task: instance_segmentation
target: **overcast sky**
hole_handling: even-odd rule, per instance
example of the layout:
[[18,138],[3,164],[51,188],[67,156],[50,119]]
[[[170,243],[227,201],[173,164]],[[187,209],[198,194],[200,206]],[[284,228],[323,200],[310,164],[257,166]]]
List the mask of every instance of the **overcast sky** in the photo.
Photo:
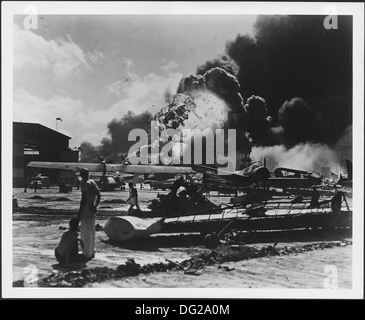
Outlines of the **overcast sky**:
[[14,51],[13,120],[18,121],[39,123],[55,129],[57,116],[63,120],[58,122],[58,130],[70,136],[70,148],[77,146],[85,140],[99,145],[101,139],[107,135],[107,123],[114,118],[120,118],[129,110],[138,113],[146,110],[157,111],[164,105],[164,91],[169,88],[174,92],[181,77],[195,73],[196,67],[224,52],[226,42],[234,39],[239,34],[249,33],[256,16],[252,15],[57,15],[38,15],[38,29],[25,29],[24,24],[24,16],[15,16],[13,27]]

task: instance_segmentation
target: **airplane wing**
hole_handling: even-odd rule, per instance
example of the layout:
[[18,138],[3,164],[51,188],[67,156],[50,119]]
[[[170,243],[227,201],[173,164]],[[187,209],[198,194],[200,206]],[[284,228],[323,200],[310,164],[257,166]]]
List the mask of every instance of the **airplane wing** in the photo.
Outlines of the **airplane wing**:
[[197,173],[190,167],[167,166],[149,165],[115,164],[86,163],[59,162],[50,162],[32,161],[26,166],[32,167],[49,169],[53,169],[73,171],[77,172],[82,168],[86,168],[90,171],[103,171],[105,167],[107,172],[133,173],[137,174],[160,173],[183,174],[188,174]]
[[303,174],[307,174],[310,172],[308,171],[307,171],[295,169],[283,167],[278,167],[280,168],[276,168],[275,170],[293,173]]
[[221,170],[220,168],[220,174],[218,174],[218,168],[201,165],[192,164],[192,169],[205,175],[216,178],[220,180],[223,180],[239,184],[247,184],[248,182],[248,177],[245,175],[238,174],[227,171]]
[[[234,184],[238,187],[248,186],[254,183],[262,182],[268,179],[270,174],[267,168],[259,166],[257,167],[252,167],[252,170],[247,173],[240,171],[234,171],[233,173],[229,171],[225,171],[221,169],[207,166],[199,165],[192,165],[192,169],[203,174],[230,182]],[[219,174],[217,173],[219,169]]]

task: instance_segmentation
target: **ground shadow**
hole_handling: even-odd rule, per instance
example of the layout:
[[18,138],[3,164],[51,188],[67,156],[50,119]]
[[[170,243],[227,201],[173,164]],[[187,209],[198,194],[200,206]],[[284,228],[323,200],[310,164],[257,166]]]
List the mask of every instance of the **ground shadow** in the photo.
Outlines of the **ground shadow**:
[[[232,232],[232,233],[220,236],[220,240],[224,241],[228,244],[237,242],[241,244],[251,244],[283,242],[287,243],[294,242],[334,241],[352,237],[352,233],[350,229],[332,230],[316,229],[318,230],[307,229],[303,230],[293,230],[269,232]],[[109,240],[104,240],[103,242],[110,245],[132,250],[145,251],[157,251],[161,248],[183,247],[181,248],[204,246],[204,235],[196,233],[192,233],[190,234],[155,234],[147,238],[118,242]]]
[[234,239],[248,244],[260,243],[277,242],[302,242],[325,241],[333,241],[340,240],[344,238],[352,237],[352,233],[350,229],[343,228],[345,229],[332,230],[318,229],[284,230],[285,231],[264,232],[253,232],[237,233]]
[[150,238],[146,238],[142,239],[132,240],[119,241],[121,242],[110,240],[111,239],[106,240],[102,240],[102,242],[108,245],[109,245],[130,250],[140,251],[153,252],[159,251],[159,247],[155,245],[156,244],[151,241],[150,242]]
[[181,234],[179,235],[154,235],[146,238],[138,239],[133,239],[120,242],[109,240],[104,240],[103,242],[109,245],[116,246],[122,248],[133,250],[144,251],[159,251],[159,248],[184,247],[199,246],[203,245],[204,236],[197,234]]
[[50,266],[54,269],[52,270],[57,270],[63,272],[76,271],[87,267],[86,263],[84,262],[80,262],[76,263],[64,264],[57,263],[52,265]]

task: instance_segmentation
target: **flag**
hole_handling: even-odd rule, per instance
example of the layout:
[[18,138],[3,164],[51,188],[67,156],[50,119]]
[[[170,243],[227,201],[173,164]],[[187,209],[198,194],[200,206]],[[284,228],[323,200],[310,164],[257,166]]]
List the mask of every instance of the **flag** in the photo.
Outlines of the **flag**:
[[62,123],[62,119],[60,118],[56,118],[56,120],[60,120]]

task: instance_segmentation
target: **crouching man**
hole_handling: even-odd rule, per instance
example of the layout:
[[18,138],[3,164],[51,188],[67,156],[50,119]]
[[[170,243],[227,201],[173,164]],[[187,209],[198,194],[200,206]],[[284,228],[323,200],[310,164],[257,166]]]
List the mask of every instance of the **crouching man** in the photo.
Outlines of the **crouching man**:
[[79,247],[78,245],[79,241],[82,249],[84,246],[82,240],[78,238],[78,231],[79,219],[75,217],[70,220],[69,225],[70,229],[63,234],[59,243],[59,244],[55,250],[55,256],[57,260],[60,264],[68,264],[72,263],[85,261],[85,257],[81,254],[79,254]]

